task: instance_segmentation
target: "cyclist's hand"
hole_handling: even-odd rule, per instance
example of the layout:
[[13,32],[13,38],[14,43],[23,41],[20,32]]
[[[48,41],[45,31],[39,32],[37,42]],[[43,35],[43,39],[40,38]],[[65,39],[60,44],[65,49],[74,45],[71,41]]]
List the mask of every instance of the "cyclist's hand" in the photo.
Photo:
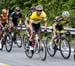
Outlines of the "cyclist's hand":
[[65,29],[68,30],[69,30],[69,27],[64,26]]
[[21,26],[21,31],[22,29],[22,24]]
[[3,32],[5,29],[5,27],[3,27],[2,30]]
[[45,27],[44,32],[47,32],[47,28],[46,29]]
[[31,30],[31,35],[33,35],[33,30]]

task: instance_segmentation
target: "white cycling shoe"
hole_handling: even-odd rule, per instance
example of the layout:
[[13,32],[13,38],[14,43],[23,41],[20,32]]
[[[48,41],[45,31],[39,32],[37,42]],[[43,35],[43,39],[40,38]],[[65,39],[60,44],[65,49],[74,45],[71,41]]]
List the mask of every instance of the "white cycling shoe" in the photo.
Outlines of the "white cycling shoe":
[[31,46],[30,45],[30,50],[34,50],[35,49]]

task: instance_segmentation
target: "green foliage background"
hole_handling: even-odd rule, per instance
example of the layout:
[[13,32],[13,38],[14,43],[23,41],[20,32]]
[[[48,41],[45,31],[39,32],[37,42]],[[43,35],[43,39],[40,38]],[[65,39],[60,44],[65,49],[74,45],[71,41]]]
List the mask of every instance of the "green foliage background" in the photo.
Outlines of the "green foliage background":
[[48,22],[50,26],[52,24],[52,20],[56,17],[55,16],[61,15],[62,12],[66,10],[70,12],[71,23],[69,24],[73,27],[75,27],[75,0],[0,0],[0,11],[1,13],[1,9],[4,7],[6,7],[10,10],[9,14],[12,10],[14,10],[15,7],[18,6],[22,9],[23,19],[25,15],[29,10],[32,5],[36,5],[35,6],[38,4],[42,4],[46,13],[47,13],[48,18]]

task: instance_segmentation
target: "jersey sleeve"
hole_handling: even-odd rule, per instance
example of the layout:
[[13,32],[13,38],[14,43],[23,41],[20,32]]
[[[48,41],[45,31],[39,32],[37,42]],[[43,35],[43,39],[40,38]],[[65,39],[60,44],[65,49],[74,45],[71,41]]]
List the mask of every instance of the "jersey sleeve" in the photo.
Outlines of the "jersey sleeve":
[[20,12],[19,17],[20,18],[22,18],[22,14]]
[[9,17],[9,20],[12,20],[13,18],[13,16],[15,12],[12,12]]
[[42,12],[42,16],[44,21],[48,20],[47,19],[47,16],[45,12]]
[[30,17],[30,21],[33,21],[35,18],[35,13],[34,11]]
[[30,12],[28,12],[25,17],[30,17],[32,13]]
[[54,22],[58,22],[62,20],[62,16],[56,16],[54,20],[52,21]]

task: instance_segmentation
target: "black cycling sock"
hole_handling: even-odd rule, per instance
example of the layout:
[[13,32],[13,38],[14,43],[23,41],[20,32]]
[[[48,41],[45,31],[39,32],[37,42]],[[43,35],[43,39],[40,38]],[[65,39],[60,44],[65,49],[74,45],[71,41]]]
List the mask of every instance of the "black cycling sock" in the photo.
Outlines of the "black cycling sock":
[[11,34],[11,32],[8,33]]

